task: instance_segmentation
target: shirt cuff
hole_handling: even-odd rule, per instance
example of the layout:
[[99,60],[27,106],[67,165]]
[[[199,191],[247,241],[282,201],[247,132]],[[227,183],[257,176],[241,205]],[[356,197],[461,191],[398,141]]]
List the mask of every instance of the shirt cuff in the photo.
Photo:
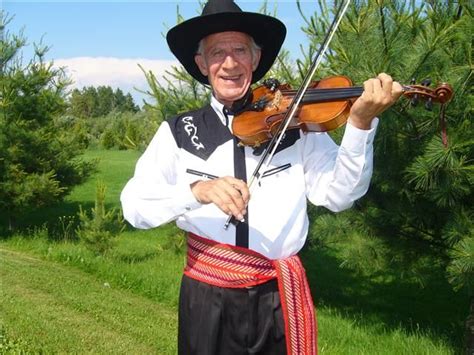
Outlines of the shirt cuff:
[[377,128],[379,120],[376,116],[372,121],[369,129],[367,130],[360,129],[354,126],[347,122],[344,135],[340,146],[349,151],[356,153],[364,153],[367,146],[372,144],[374,139]]
[[185,185],[181,186],[183,187],[179,189],[180,193],[175,197],[177,204],[177,205],[185,207],[184,208],[185,212],[191,211],[198,208],[202,206],[202,204],[198,201],[197,200],[192,192],[190,185]]

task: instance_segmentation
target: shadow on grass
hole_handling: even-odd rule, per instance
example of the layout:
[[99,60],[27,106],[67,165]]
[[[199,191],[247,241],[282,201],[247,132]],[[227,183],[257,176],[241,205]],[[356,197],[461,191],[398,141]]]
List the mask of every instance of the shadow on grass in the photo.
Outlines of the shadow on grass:
[[462,349],[463,344],[464,320],[468,313],[468,295],[462,292],[455,293],[444,277],[444,271],[433,267],[431,275],[427,275],[425,287],[392,275],[375,278],[370,278],[348,269],[339,268],[341,261],[334,256],[327,250],[312,250],[306,247],[301,255],[306,269],[316,307],[328,307],[338,310],[341,315],[360,321],[361,325],[376,327],[383,322],[385,330],[403,329],[409,334],[420,332],[428,336],[442,339],[454,349]]

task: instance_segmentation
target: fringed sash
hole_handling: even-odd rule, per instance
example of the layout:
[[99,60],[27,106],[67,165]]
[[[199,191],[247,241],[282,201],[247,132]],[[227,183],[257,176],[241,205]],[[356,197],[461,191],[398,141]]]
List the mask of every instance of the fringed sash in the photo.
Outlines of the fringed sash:
[[317,355],[317,332],[314,308],[304,268],[298,256],[293,256],[283,260],[271,260],[260,254],[249,249],[237,247],[226,244],[221,244],[189,233],[188,242],[187,264],[183,273],[196,280],[220,287],[231,288],[241,288],[255,286],[266,282],[272,279],[277,278],[285,324],[287,349],[287,355]]

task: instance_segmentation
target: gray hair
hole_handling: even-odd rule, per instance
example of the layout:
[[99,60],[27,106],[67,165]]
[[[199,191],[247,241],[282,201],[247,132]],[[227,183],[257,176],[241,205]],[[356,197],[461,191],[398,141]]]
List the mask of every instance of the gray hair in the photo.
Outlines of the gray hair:
[[[252,55],[252,57],[255,57],[257,53],[257,51],[261,50],[261,47],[257,44],[255,42],[253,38],[254,37],[248,36],[250,40],[250,47]],[[204,41],[205,37],[199,41],[198,48],[196,52],[196,54],[203,55],[204,49]]]

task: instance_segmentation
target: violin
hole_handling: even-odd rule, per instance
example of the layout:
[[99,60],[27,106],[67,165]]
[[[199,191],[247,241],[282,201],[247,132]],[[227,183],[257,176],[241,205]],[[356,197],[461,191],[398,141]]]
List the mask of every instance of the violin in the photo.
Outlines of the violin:
[[[343,125],[347,121],[352,103],[363,93],[363,87],[353,87],[350,79],[345,76],[333,76],[311,83],[302,98],[295,115],[289,123],[288,129],[300,129],[305,132],[324,132],[333,130]],[[275,79],[268,79],[260,86],[253,90],[251,102],[235,114],[232,125],[233,132],[240,140],[242,145],[257,147],[273,138],[286,114],[289,106],[294,98],[296,91],[286,84],[281,84]],[[443,83],[434,89],[427,88],[430,81],[426,80],[420,85],[409,85],[403,86],[403,96],[411,98],[413,105],[420,99],[425,99],[427,109],[431,109],[434,102],[444,104],[452,98],[453,90],[449,84]]]

